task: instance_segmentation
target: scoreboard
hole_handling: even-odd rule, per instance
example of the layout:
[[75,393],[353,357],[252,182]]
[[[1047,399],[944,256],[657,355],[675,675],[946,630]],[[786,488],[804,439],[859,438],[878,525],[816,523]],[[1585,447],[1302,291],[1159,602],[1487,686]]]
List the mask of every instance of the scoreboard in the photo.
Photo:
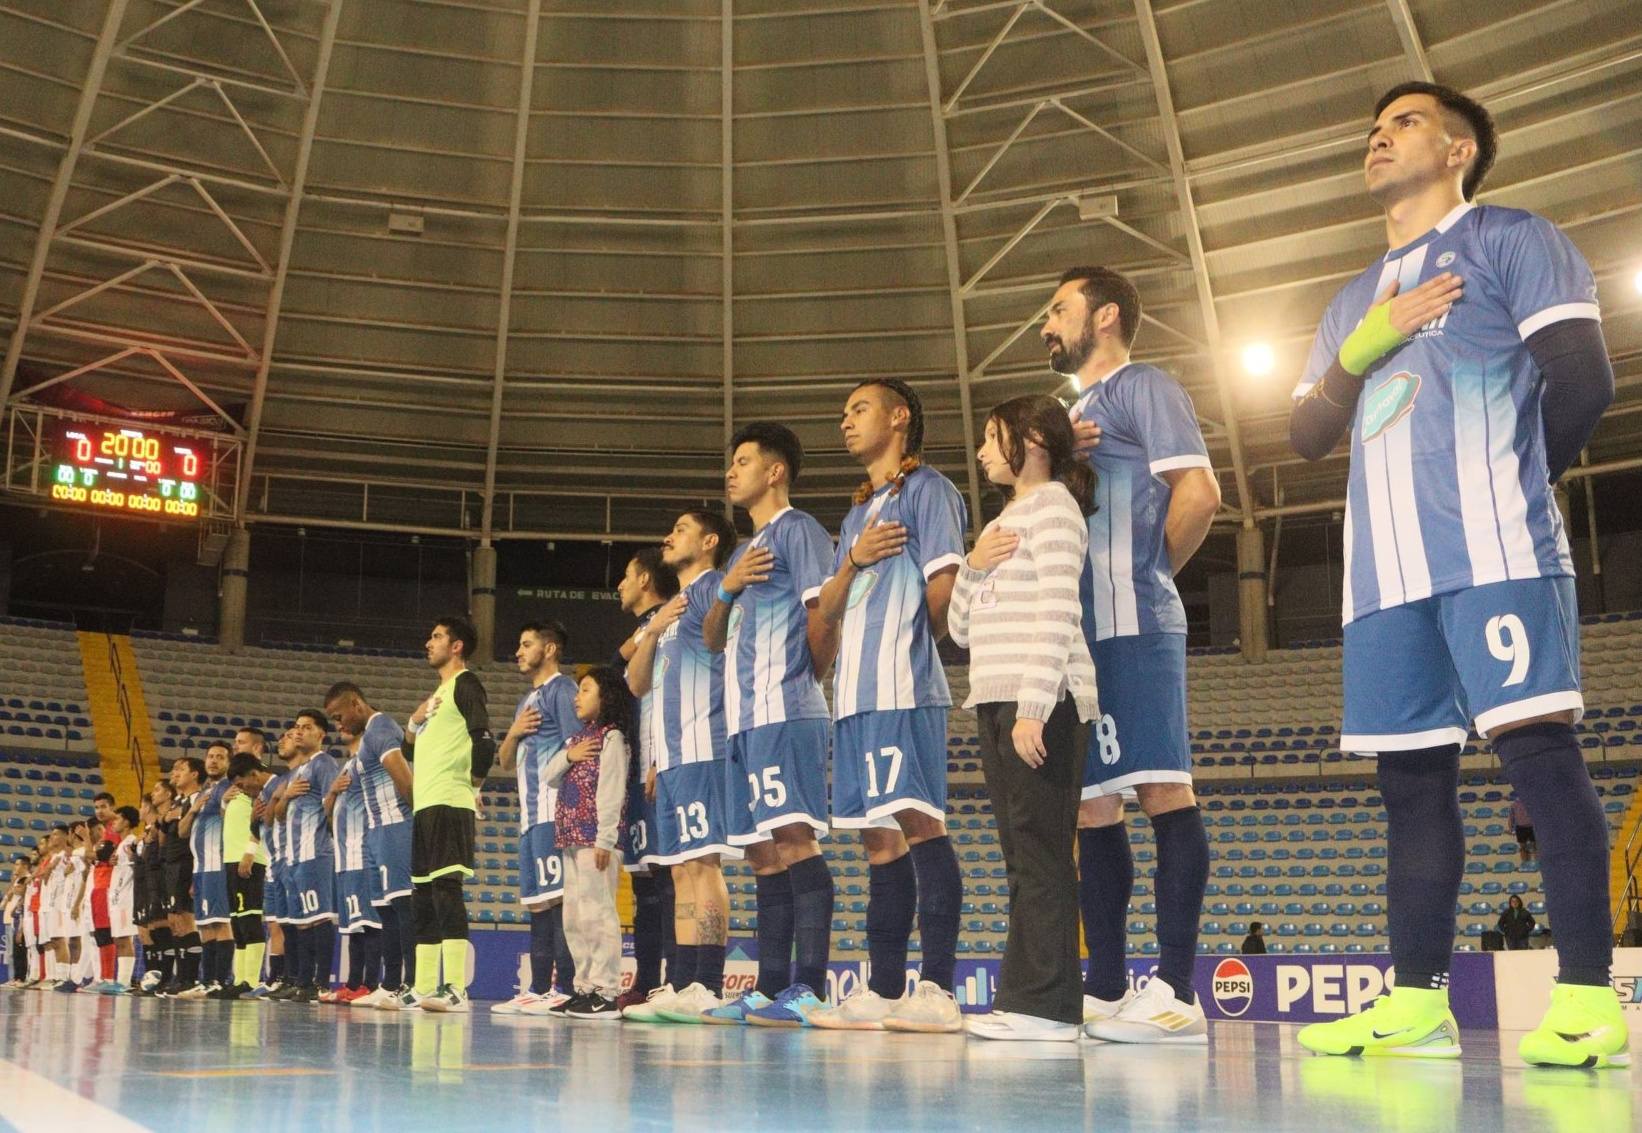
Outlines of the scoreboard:
[[180,437],[131,425],[109,425],[60,420],[50,426],[52,465],[50,495],[53,500],[104,510],[179,518],[197,518],[201,513],[201,484],[208,481],[209,446],[194,438]]

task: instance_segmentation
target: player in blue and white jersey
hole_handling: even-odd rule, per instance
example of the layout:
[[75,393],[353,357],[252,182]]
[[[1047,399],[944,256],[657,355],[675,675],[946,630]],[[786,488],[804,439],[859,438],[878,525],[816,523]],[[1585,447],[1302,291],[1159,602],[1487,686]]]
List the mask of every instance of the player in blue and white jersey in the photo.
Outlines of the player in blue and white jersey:
[[[671,873],[667,867],[651,867],[656,819],[651,750],[641,743],[638,778],[641,787],[629,800],[624,868],[631,876],[634,897],[633,934],[635,969],[633,983],[616,1002],[621,1010],[642,1005],[653,991],[661,986],[664,962],[670,971],[674,961],[674,894]],[[638,619],[638,627],[613,656],[611,666],[624,673],[654,614],[679,591],[676,573],[663,562],[660,546],[642,548],[632,556],[616,589],[623,610]],[[653,690],[640,699],[640,732],[647,736],[654,697]]]
[[531,688],[520,700],[512,723],[497,751],[500,771],[516,771],[520,804],[520,841],[519,858],[521,902],[531,917],[531,983],[510,1000],[491,1007],[495,1014],[544,1014],[574,996],[574,963],[563,930],[564,879],[554,819],[557,791],[549,785],[545,771],[550,760],[582,726],[575,713],[576,679],[560,669],[569,636],[562,623],[530,623],[520,628],[515,658],[520,673],[530,681]]
[[802,467],[803,449],[797,436],[782,424],[759,422],[744,426],[733,435],[726,487],[729,502],[747,511],[756,533],[736,548],[702,630],[708,648],[724,654],[725,712],[730,756],[725,760],[732,843],[743,847],[757,879],[759,982],[753,992],[709,1013],[710,1021],[800,1027],[825,994],[834,894],[833,879],[816,839],[828,830],[827,767],[830,738],[829,715],[808,642],[809,616],[830,573],[834,545],[819,521],[790,505],[789,493]]
[[[1174,579],[1204,540],[1222,499],[1191,400],[1178,381],[1157,367],[1130,360],[1143,309],[1132,282],[1110,268],[1078,266],[1064,272],[1041,331],[1053,368],[1082,391],[1071,412],[1085,440],[1099,440],[1084,450],[1097,475],[1096,510],[1089,517],[1088,561],[1080,588],[1085,634],[1096,667],[1101,717],[1090,730],[1079,822],[1080,901],[1089,956],[1083,987],[1087,1033],[1112,1042],[1206,1042],[1207,1026],[1192,985],[1202,901],[1207,882],[1208,842],[1193,789],[1186,707],[1186,616]],[[1158,972],[1141,997],[1131,995],[1125,963],[1127,910],[1135,879],[1123,809],[1128,795],[1135,796],[1157,835]]]
[[1471,728],[1490,742],[1517,796],[1534,816],[1549,915],[1556,928],[1559,973],[1549,1013],[1518,1047],[1529,1064],[1597,1067],[1628,1062],[1625,1023],[1609,984],[1612,946],[1605,821],[1573,730],[1583,711],[1573,567],[1552,486],[1582,449],[1614,393],[1593,274],[1580,253],[1552,223],[1527,211],[1472,203],[1497,151],[1497,135],[1486,109],[1459,92],[1427,82],[1396,86],[1379,100],[1365,155],[1365,185],[1385,211],[1388,252],[1335,295],[1325,314],[1296,394],[1290,432],[1301,455],[1317,460],[1350,435],[1345,535],[1343,748],[1376,757],[1388,817],[1390,944],[1398,978],[1395,991],[1355,1017],[1302,1030],[1300,1042],[1317,1053],[1393,1053],[1458,1057],[1458,1032],[1447,1006],[1448,971],[1464,857],[1464,832],[1456,796],[1461,748]]
[[338,772],[337,761],[324,747],[329,725],[324,713],[316,709],[300,710],[290,734],[294,743],[290,774],[275,804],[274,818],[283,824],[282,836],[288,907],[288,935],[296,938],[288,945],[288,955],[294,958],[294,968],[288,960],[287,988],[272,997],[299,1003],[316,1003],[320,984],[329,982],[336,935],[335,883],[335,854],[324,800]]
[[[831,576],[819,592],[812,643],[823,669],[835,660],[832,824],[861,831],[869,862],[868,942],[871,971],[868,987],[835,1007],[811,1012],[811,1024],[830,1028],[959,1031],[962,1024],[952,990],[962,890],[961,872],[945,826],[948,715],[951,695],[936,645],[946,633],[946,611],[965,548],[966,508],[951,481],[922,462],[923,418],[920,400],[911,387],[895,379],[872,379],[851,391],[840,422],[845,448],[869,473],[842,525]],[[907,949],[916,908],[924,959],[915,994],[905,995]]]
[[723,703],[723,656],[706,648],[701,629],[723,578],[721,570],[736,542],[736,532],[722,515],[698,509],[681,515],[662,543],[663,561],[677,573],[681,592],[653,616],[628,665],[628,684],[637,698],[654,691],[641,748],[651,752],[656,812],[654,863],[671,867],[675,889],[676,972],[669,972],[667,985],[642,1004],[626,1009],[623,1016],[638,1021],[701,1022],[702,1012],[720,1005],[728,926],[728,894],[721,867],[721,858],[743,856],[728,840],[730,818],[722,762],[727,752]]
[[230,753],[229,743],[218,739],[208,744],[204,756],[207,780],[179,824],[179,832],[188,838],[193,861],[193,919],[201,938],[202,960],[200,982],[177,997],[188,999],[204,998],[232,985],[233,938],[222,848],[223,795],[233,786],[225,779]]
[[349,1005],[373,995],[381,985],[382,925],[376,908],[372,905],[366,844],[368,822],[361,781],[356,773],[356,754],[361,738],[345,729],[338,730],[351,753],[326,792],[324,805],[330,820],[335,860],[335,901],[340,935],[347,936],[347,978],[343,986],[320,993],[319,1002]]
[[340,731],[360,736],[353,761],[366,816],[365,850],[370,902],[382,927],[383,978],[377,992],[356,1002],[353,1006],[393,1010],[418,1006],[412,987],[415,976],[415,940],[411,874],[412,831],[410,797],[412,771],[402,752],[403,731],[393,717],[373,709],[356,683],[343,681],[332,685],[325,695],[325,713]]
[[254,799],[253,816],[268,858],[264,896],[264,917],[268,930],[267,979],[246,993],[246,998],[261,999],[285,989],[288,963],[294,964],[294,957],[288,957],[286,932],[290,919],[285,887],[287,870],[284,860],[283,826],[275,818],[275,804],[288,781],[290,761],[295,754],[295,742],[288,728],[275,742],[276,762],[270,777],[263,782]]

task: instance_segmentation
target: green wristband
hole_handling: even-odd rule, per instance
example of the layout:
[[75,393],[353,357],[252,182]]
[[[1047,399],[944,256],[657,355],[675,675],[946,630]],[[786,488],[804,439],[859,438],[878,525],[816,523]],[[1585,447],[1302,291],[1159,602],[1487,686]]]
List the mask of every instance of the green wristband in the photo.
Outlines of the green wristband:
[[1399,346],[1408,339],[1390,324],[1389,301],[1371,307],[1359,325],[1342,343],[1338,357],[1343,369],[1355,376],[1361,376],[1379,359]]

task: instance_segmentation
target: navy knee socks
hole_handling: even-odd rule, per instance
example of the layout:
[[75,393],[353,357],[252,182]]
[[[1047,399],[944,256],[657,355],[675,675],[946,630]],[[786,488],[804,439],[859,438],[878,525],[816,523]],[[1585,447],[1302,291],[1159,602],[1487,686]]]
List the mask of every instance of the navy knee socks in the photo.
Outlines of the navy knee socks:
[[909,855],[914,865],[917,894],[918,916],[923,958],[919,980],[930,982],[950,992],[953,988],[958,933],[963,891],[961,872],[956,854],[949,837],[944,835],[911,846]]
[[825,999],[825,994],[835,896],[834,881],[824,856],[818,855],[793,864],[788,872],[791,882],[793,905],[795,950],[796,954],[794,982],[806,985]]
[[918,889],[913,863],[909,853],[885,865],[869,865],[869,899],[866,918],[869,955],[869,989],[886,998],[897,999],[905,995],[907,950],[917,901]]
[[1134,884],[1134,866],[1125,823],[1120,822],[1110,826],[1079,829],[1079,896],[1085,939],[1089,956],[1084,983],[1084,993],[1108,1001],[1120,1000],[1128,990],[1126,959],[1126,915]]
[[1159,949],[1158,977],[1168,984],[1182,1003],[1195,1003],[1192,981],[1202,904],[1209,868],[1209,847],[1199,807],[1194,805],[1151,816],[1150,820],[1157,841],[1156,920]]
[[1388,816],[1387,907],[1390,947],[1398,986],[1439,989],[1447,987],[1456,923],[1455,909],[1464,867],[1464,831],[1458,800],[1459,746],[1378,754],[1378,781]]
[[758,964],[757,990],[772,1001],[790,982],[792,953],[794,940],[794,893],[789,873],[785,870],[779,873],[755,877],[756,889]]

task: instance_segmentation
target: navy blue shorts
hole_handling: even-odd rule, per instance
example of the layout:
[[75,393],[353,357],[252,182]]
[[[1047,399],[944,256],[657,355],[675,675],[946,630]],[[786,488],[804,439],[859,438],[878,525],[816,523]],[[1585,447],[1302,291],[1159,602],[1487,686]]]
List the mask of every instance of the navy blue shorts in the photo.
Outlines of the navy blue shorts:
[[1473,727],[1483,737],[1500,726],[1569,709],[1582,716],[1578,619],[1573,578],[1551,577],[1504,581],[1437,596],[1375,612],[1344,626],[1344,716],[1341,749],[1362,754],[1463,744]]
[[913,810],[945,822],[946,812],[948,707],[934,707],[858,713],[836,722],[833,764],[832,824],[837,828],[898,827],[895,817],[900,811]]
[[636,795],[630,799],[625,834],[625,844],[628,849],[623,868],[630,873],[649,873],[654,860],[657,820],[655,803],[645,797],[642,778]]
[[381,928],[380,919],[370,902],[370,883],[368,870],[363,869],[339,872],[335,876],[335,906],[339,914],[340,931],[344,933],[355,933],[367,928]]
[[302,926],[336,918],[336,889],[334,859],[328,855],[308,861],[288,864],[285,872],[287,880],[287,899],[290,903],[287,923]]
[[807,824],[822,838],[828,833],[827,769],[831,727],[826,719],[809,719],[765,725],[729,737],[729,757],[724,761],[730,821],[729,840],[734,845],[742,846],[770,840],[774,829],[799,823]]
[[1101,717],[1089,725],[1082,794],[1084,799],[1121,794],[1142,783],[1192,783],[1190,741],[1187,725],[1186,636],[1175,632],[1112,637],[1090,645],[1096,668]]
[[267,873],[264,891],[263,911],[265,920],[277,923],[286,923],[289,919],[288,904],[284,881],[284,874],[287,867],[282,864],[275,866],[271,860]]
[[227,888],[227,880],[221,868],[193,873],[192,898],[193,914],[196,925],[227,924],[232,913]]
[[557,844],[555,823],[537,823],[525,831],[521,838],[519,857],[521,904],[528,909],[539,910],[552,901],[564,897],[563,867]]
[[396,898],[409,896],[412,890],[411,869],[412,821],[404,820],[397,823],[368,828],[365,837],[366,868],[369,874],[370,902],[373,906],[387,905]]
[[650,859],[654,864],[673,865],[715,854],[738,858],[743,855],[728,842],[729,820],[722,761],[710,760],[678,765],[658,773],[657,781],[655,851]]

